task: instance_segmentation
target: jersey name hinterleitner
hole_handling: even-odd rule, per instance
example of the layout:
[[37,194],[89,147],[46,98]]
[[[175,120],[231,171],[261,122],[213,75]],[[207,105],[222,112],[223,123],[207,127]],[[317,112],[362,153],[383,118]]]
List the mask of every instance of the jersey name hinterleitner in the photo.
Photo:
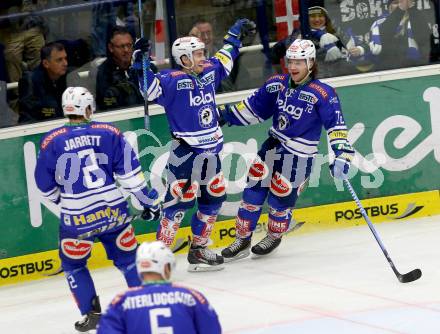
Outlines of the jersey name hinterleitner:
[[126,292],[115,297],[100,320],[100,329],[102,333],[111,334],[121,333],[121,328],[127,333],[155,333],[196,334],[202,333],[221,334],[221,327],[217,315],[204,296],[198,291],[169,283],[156,283],[152,282],[139,287],[131,288]]

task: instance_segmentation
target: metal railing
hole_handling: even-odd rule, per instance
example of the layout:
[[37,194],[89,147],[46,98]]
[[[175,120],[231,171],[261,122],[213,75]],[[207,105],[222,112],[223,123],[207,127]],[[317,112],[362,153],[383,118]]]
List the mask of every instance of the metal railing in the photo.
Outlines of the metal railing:
[[[259,45],[254,45],[243,47],[240,49],[240,53],[244,53],[258,51],[263,50],[263,45],[261,44],[257,44]],[[13,82],[11,83],[7,83],[7,90],[18,88],[18,82]],[[80,71],[82,72],[78,72],[78,76],[81,78],[88,78],[89,74],[89,71]],[[165,60],[164,58],[164,63],[169,64],[171,59],[167,58]],[[268,45],[271,47],[276,43],[272,42]],[[152,61],[153,64],[156,64],[156,61]]]

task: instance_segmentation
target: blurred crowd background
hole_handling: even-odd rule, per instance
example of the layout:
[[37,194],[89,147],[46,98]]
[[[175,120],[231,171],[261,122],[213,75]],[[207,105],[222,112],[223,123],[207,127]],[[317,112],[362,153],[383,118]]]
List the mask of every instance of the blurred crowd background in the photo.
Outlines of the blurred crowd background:
[[[176,66],[170,59],[170,46],[175,38],[187,35],[198,36],[206,45],[206,56],[211,58],[221,46],[226,29],[239,18],[246,17],[256,22],[258,31],[253,40],[244,40],[244,47],[231,75],[221,86],[218,93],[224,93],[259,87],[270,75],[284,71],[284,52],[293,40],[300,37],[311,39],[316,44],[320,78],[333,77],[440,63],[439,19],[440,13],[439,0],[273,0],[143,0],[141,4],[143,31],[153,43],[152,67],[155,71]],[[0,2],[0,128],[39,122],[62,117],[61,94],[67,86],[84,86],[96,95],[98,112],[118,110],[143,104],[143,99],[138,90],[137,78],[130,68],[134,42],[140,35],[138,1],[128,0],[9,0]]]

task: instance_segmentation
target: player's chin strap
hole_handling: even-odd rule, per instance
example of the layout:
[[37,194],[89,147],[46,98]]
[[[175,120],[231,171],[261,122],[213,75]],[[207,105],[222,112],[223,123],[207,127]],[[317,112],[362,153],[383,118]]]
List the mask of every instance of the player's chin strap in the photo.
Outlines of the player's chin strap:
[[310,80],[310,76],[312,73],[313,64],[311,68],[310,65],[310,60],[308,57],[306,60],[306,64],[308,69],[308,73],[307,74],[301,81],[297,82],[294,83],[299,86],[299,85],[303,85],[305,83],[309,80]]

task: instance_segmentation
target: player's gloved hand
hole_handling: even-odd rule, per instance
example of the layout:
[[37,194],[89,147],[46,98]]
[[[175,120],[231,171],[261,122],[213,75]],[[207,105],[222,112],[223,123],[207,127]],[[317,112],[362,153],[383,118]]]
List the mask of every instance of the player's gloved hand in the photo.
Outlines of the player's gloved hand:
[[334,178],[343,180],[346,179],[349,171],[352,159],[354,155],[354,151],[352,147],[348,144],[338,144],[332,145],[332,148],[335,153],[335,159],[331,165],[330,163],[330,173]]
[[224,37],[224,42],[232,45],[238,48],[242,47],[242,40],[247,36],[254,35],[256,32],[256,24],[248,19],[240,19],[235,22],[233,26],[231,26],[227,33]]
[[145,205],[144,210],[141,215],[142,219],[148,221],[155,221],[159,219],[161,215],[161,208],[158,201],[158,193],[155,189],[151,189],[149,193],[147,195],[148,200],[151,200],[151,204],[149,204]]
[[152,44],[151,41],[144,37],[137,39],[134,45],[134,50],[135,52],[139,50],[144,55],[149,56]]
[[143,56],[146,56],[147,59],[150,59],[150,55],[151,47],[152,46],[151,41],[145,38],[140,38],[136,40],[134,47],[134,51],[132,55],[132,67],[136,69],[137,70],[141,70],[142,66]]
[[231,126],[230,115],[229,117],[230,110],[230,106],[226,104],[227,105],[221,105],[217,107],[218,118],[218,122],[220,126],[221,127],[227,124],[229,126]]

